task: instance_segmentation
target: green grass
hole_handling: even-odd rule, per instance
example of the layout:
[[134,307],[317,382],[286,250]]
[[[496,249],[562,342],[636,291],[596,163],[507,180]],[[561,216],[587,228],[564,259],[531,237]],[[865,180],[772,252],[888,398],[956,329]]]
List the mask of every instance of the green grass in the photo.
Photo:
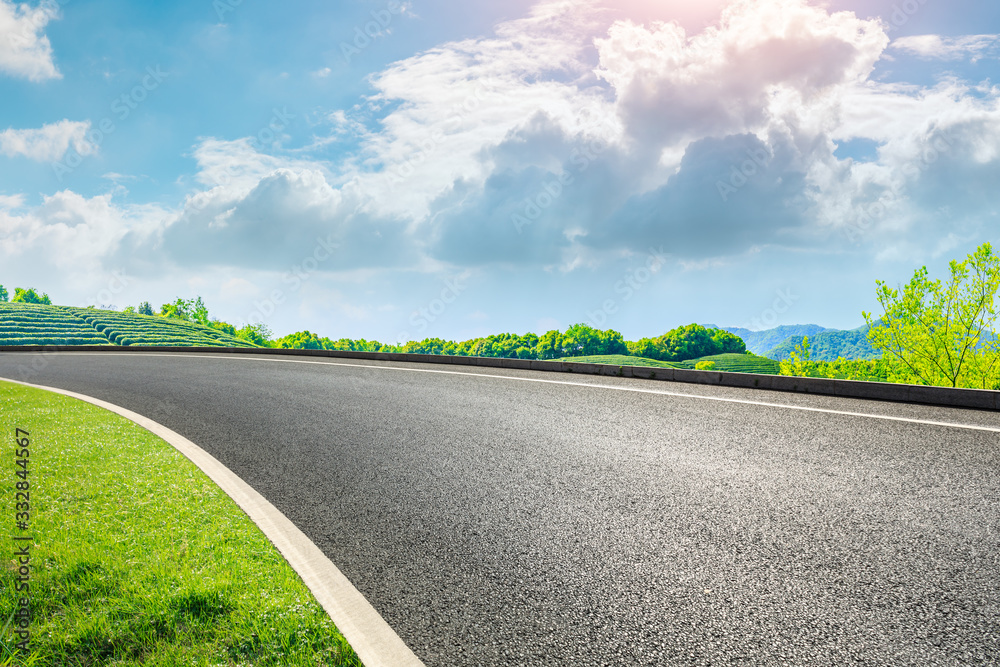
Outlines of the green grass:
[[[174,448],[130,421],[86,403],[47,392],[0,382],[0,435],[4,443],[0,460],[0,538],[3,542],[0,635],[0,667],[20,665],[71,667],[193,666],[212,667],[360,665],[358,659],[295,572],[238,506]],[[19,655],[12,631],[4,628],[15,606],[12,535],[21,533],[14,528],[15,427],[31,434],[30,472],[32,556],[31,586],[32,634],[31,655]]]
[[570,357],[561,358],[557,361],[601,364],[605,364],[619,366],[646,366],[672,368],[680,367],[680,365],[674,362],[668,362],[639,357],[623,355],[594,355],[592,356]]
[[0,345],[146,345],[171,346],[256,347],[251,343],[213,328],[177,319],[116,312],[96,309],[12,303],[0,303]]

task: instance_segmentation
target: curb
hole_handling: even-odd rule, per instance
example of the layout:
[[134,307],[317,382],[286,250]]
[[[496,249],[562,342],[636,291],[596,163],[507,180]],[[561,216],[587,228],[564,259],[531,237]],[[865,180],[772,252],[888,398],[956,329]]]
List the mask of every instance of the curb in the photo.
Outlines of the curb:
[[0,346],[0,352],[40,353],[67,352],[101,352],[126,354],[130,352],[185,352],[300,356],[483,367],[609,376],[820,395],[985,410],[1000,410],[1000,391],[966,389],[818,378],[635,366],[620,366],[573,362],[415,354],[363,352],[332,350],[300,350],[265,348],[135,346]]
[[425,667],[419,659],[363,596],[317,546],[282,513],[254,489],[210,454],[185,437],[142,415],[103,400],[66,390],[4,378],[0,380],[70,397],[102,408],[130,420],[170,444],[202,471],[238,505],[261,530],[298,574],[311,592],[325,610],[366,667]]

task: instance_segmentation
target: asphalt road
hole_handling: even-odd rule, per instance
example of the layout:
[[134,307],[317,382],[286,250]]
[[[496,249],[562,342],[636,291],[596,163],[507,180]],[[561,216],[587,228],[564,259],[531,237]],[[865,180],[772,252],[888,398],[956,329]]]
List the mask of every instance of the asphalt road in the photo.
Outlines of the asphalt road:
[[86,393],[146,415],[191,439],[237,473],[295,522],[333,561],[428,666],[559,665],[812,665],[877,664],[947,665],[1000,663],[1000,433],[607,388],[631,388],[1000,427],[1000,414],[614,378],[335,360],[299,364],[237,357],[0,354],[0,376]]

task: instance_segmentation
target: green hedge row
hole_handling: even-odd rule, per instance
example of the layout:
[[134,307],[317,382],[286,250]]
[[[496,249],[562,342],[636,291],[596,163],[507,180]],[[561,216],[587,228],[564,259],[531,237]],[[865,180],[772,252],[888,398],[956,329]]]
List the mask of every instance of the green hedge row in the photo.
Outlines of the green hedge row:
[[737,372],[767,374],[780,374],[780,366],[778,362],[767,358],[754,355],[722,354],[681,362],[682,367],[693,369],[698,361],[715,361],[715,370],[727,372]]
[[9,331],[26,331],[30,330],[53,331],[76,331],[87,332],[94,335],[97,331],[91,327],[69,324],[56,324],[52,325],[31,323],[32,324],[0,322],[0,332]]
[[72,317],[49,318],[41,317],[12,317],[4,313],[0,313],[0,322],[7,324],[9,323],[28,324],[37,324],[41,325],[48,324],[62,324],[83,327],[88,326],[86,322]]
[[217,341],[203,340],[197,340],[189,338],[169,339],[162,338],[158,339],[138,339],[124,338],[119,340],[119,344],[123,346],[166,346],[189,347],[226,347]]
[[15,332],[26,338],[46,338],[84,336],[95,337],[103,342],[103,336],[118,344],[153,345],[255,347],[254,345],[224,332],[187,321],[135,314],[129,315],[116,312],[74,307],[46,306],[16,306],[4,308],[5,304],[0,304],[0,336],[5,331]]
[[23,337],[19,338],[0,338],[0,345],[22,346],[31,345],[52,345],[63,346],[86,345],[113,345],[106,339],[94,339],[70,337],[65,338],[55,337]]
[[202,328],[196,328],[189,332],[166,328],[142,328],[131,326],[127,327],[113,327],[102,329],[106,334],[118,337],[159,337],[203,339],[231,344],[245,343],[240,339],[226,335],[221,332],[209,332]]

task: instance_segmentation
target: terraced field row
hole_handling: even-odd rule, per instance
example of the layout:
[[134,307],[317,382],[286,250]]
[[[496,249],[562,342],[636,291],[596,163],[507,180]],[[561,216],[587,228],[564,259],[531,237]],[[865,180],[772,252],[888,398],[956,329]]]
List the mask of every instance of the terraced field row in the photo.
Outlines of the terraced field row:
[[0,345],[110,345],[111,341],[82,319],[57,307],[24,304],[0,303]]
[[203,346],[253,347],[252,344],[218,330],[181,320],[152,316],[123,314],[112,311],[76,308],[67,308],[66,310],[81,318],[116,345]]
[[711,361],[715,363],[715,370],[720,371],[780,375],[780,366],[777,361],[756,355],[731,353],[727,354],[715,355],[686,361],[678,363],[678,367],[693,369],[698,362]]
[[121,313],[96,309],[26,304],[0,303],[0,345],[118,345],[248,347],[255,347],[250,343],[212,328],[176,319]]

